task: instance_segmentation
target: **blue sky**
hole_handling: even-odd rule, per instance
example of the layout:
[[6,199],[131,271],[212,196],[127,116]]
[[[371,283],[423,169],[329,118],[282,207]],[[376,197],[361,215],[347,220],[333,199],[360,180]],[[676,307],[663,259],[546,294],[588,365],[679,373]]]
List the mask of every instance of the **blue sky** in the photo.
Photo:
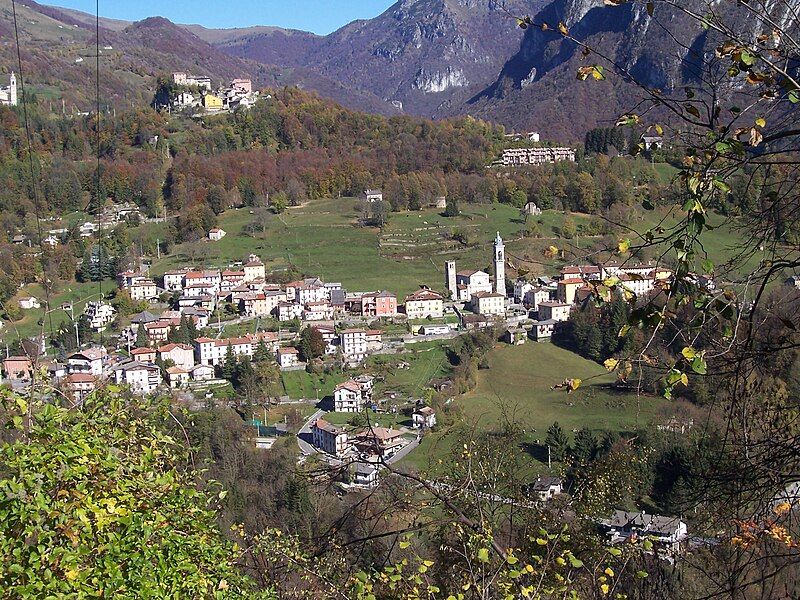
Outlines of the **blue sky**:
[[[270,25],[305,30],[320,34],[326,34],[353,20],[377,16],[392,4],[394,0],[240,0],[236,2],[173,0],[100,0],[100,13],[102,17],[130,20],[140,20],[149,16],[162,16],[178,23],[195,23],[214,28],[242,27],[254,25]],[[46,0],[42,3],[72,8],[95,14],[95,0]]]

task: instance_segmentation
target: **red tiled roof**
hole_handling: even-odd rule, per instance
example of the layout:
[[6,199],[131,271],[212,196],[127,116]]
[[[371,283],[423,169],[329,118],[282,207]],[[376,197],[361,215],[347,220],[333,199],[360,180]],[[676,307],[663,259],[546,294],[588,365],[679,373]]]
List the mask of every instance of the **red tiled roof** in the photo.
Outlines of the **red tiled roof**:
[[426,289],[422,289],[407,296],[406,295],[405,302],[412,301],[437,300],[442,300],[443,298],[441,295],[431,290]]
[[185,350],[194,350],[191,346],[185,344],[179,343],[170,343],[165,345],[158,348],[158,352],[170,352],[176,348],[179,348]]
[[361,390],[360,386],[356,382],[352,380],[348,380],[336,386],[335,391],[342,389],[346,389],[355,392],[360,392]]

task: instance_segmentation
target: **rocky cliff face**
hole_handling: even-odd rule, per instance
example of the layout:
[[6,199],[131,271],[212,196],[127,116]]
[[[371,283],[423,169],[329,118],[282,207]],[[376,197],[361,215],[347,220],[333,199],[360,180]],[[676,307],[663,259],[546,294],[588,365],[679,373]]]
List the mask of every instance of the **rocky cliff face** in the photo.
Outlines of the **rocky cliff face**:
[[[374,19],[353,22],[327,36],[308,42],[293,56],[283,58],[284,63],[304,66],[352,88],[368,91],[389,103],[402,104],[406,112],[430,115],[443,103],[447,104],[456,95],[465,95],[468,88],[474,93],[484,88],[494,80],[505,61],[518,49],[523,33],[500,7],[500,0],[401,0]],[[281,40],[274,35],[256,35],[244,40],[230,41],[221,48],[237,55],[258,60],[264,57],[276,58],[279,52],[274,48]],[[512,14],[527,14],[540,8],[547,0],[504,0],[503,5]]]
[[[705,59],[712,56],[720,39],[683,12],[662,4],[656,4],[654,14],[649,16],[644,2],[630,2],[618,7],[604,6],[603,0],[554,0],[533,17],[536,23],[546,23],[552,28],[548,32],[534,26],[527,30],[518,51],[505,64],[495,82],[463,103],[441,108],[442,115],[466,112],[496,120],[515,128],[538,130],[547,137],[569,141],[579,141],[587,129],[613,123],[617,115],[633,108],[644,94],[622,78],[609,71],[607,81],[577,81],[576,73],[579,66],[600,60],[596,57],[584,59],[576,43],[564,39],[555,29],[559,22],[564,22],[573,36],[606,55],[644,85],[668,93],[698,82],[701,77],[725,79],[721,74],[708,73]],[[746,9],[731,3],[714,3],[716,12],[724,17],[735,32],[748,33],[754,38],[772,27],[755,19]],[[766,3],[773,12],[772,21],[797,28],[797,10],[800,0],[790,0],[785,3]],[[708,11],[707,0],[685,0],[681,7],[702,15]]]

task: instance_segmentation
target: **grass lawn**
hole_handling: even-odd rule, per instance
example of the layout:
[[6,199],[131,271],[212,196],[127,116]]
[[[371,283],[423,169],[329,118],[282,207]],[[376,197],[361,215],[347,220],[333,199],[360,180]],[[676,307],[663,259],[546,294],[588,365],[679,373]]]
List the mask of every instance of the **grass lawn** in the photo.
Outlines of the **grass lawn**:
[[[398,414],[391,414],[375,413],[368,410],[369,421],[372,426],[376,426],[398,429],[401,427],[411,428],[412,424],[411,418]],[[324,417],[328,422],[337,425],[347,425],[353,422],[365,422],[364,412],[359,415],[355,413],[339,412],[327,412]]]
[[347,374],[337,373],[316,375],[307,373],[304,369],[297,371],[285,371],[281,372],[281,380],[286,394],[292,399],[298,399],[321,400],[325,397],[333,394],[334,387],[348,378]]
[[[599,432],[604,430],[629,431],[648,424],[660,408],[667,406],[664,399],[617,393],[608,387],[614,378],[602,366],[549,343],[530,343],[520,346],[499,345],[488,354],[490,369],[479,371],[475,390],[454,399],[463,411],[463,419],[450,428],[443,427],[425,437],[420,447],[404,460],[404,464],[424,469],[435,468],[437,459],[443,457],[465,441],[464,429],[478,432],[496,430],[504,419],[515,422],[523,430],[526,443],[544,442],[547,428],[557,420],[571,438],[573,431],[585,426]],[[582,379],[584,383],[574,392],[568,395],[563,389],[553,390],[549,388],[568,377]]]
[[[403,396],[414,398],[420,398],[431,379],[444,376],[448,373],[450,366],[446,354],[445,345],[440,342],[427,342],[411,345],[411,351],[397,355],[377,355],[370,358],[369,365],[371,372],[384,374],[384,380],[376,383],[374,395],[377,399],[388,392],[398,392]],[[400,362],[408,363],[408,368],[398,368]]]
[[[176,245],[172,254],[153,264],[152,272],[158,276],[168,269],[191,264],[221,267],[255,253],[265,261],[269,269],[282,269],[291,264],[306,274],[315,274],[327,281],[339,281],[349,290],[370,290],[387,289],[397,294],[400,299],[423,284],[442,290],[444,261],[457,259],[459,268],[491,269],[491,244],[498,230],[506,241],[510,270],[519,263],[535,273],[552,274],[564,264],[588,259],[588,255],[594,256],[599,237],[587,238],[579,233],[595,217],[579,214],[569,214],[579,229],[578,238],[566,240],[559,237],[559,231],[567,215],[557,211],[546,211],[537,217],[528,217],[528,225],[538,222],[539,238],[521,237],[526,226],[517,209],[507,205],[464,205],[459,217],[447,218],[435,209],[391,214],[384,229],[357,227],[357,200],[352,198],[311,200],[302,206],[288,208],[283,214],[269,216],[265,231],[247,235],[243,228],[257,217],[245,208],[228,211],[219,217],[219,224],[228,234],[220,241]],[[719,227],[704,234],[705,247],[714,263],[720,264],[734,257],[741,244],[741,232],[736,231],[735,224],[717,215],[709,215],[709,222]],[[641,212],[630,226],[643,233],[666,215],[664,226],[674,225],[681,214],[676,208],[670,215],[663,211]],[[465,232],[472,245],[465,247],[449,239],[455,230]],[[544,258],[544,250],[552,245],[566,252],[563,258]],[[738,273],[754,266],[754,260],[736,264]]]
[[[45,292],[40,284],[30,284],[23,287],[9,302],[17,302],[21,297],[34,296],[42,302],[42,308],[22,311],[23,318],[12,323],[4,322],[4,327],[1,334],[3,341],[8,343],[19,338],[33,337],[42,331],[42,325],[38,324],[39,319],[44,318],[44,330],[49,336],[50,330],[50,318],[45,315]],[[78,318],[83,312],[87,301],[99,299],[99,282],[73,282],[63,285],[52,294],[50,300],[53,329],[57,330],[61,323],[68,321],[70,317],[68,313],[60,309],[61,304],[65,302],[73,302],[75,318]],[[103,281],[102,286],[104,294],[116,288],[116,282],[109,279]]]

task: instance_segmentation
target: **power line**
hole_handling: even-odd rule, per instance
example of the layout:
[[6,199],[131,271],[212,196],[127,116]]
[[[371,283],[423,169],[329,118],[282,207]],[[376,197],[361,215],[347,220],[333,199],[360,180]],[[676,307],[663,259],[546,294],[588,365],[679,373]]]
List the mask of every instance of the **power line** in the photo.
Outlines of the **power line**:
[[[101,144],[100,125],[100,55],[99,38],[100,34],[99,17],[99,0],[96,0],[96,17],[95,22],[96,44],[95,60],[96,64],[95,83],[96,103],[95,107],[96,113],[96,162],[95,185],[95,193],[97,217],[98,261],[98,266],[99,276],[98,283],[101,305],[103,301],[103,282],[104,272],[102,238],[102,208],[100,196],[100,179],[101,157],[100,142]],[[103,345],[103,328],[100,329],[100,337],[101,345]]]
[[[22,100],[24,128],[25,126],[31,183],[31,189],[33,197],[35,214],[40,247],[41,248],[43,237],[38,196],[37,191],[33,156],[32,139],[30,130],[25,89],[25,78],[22,63],[16,8],[16,0],[12,0],[12,7],[14,31],[19,73],[20,96]],[[46,308],[49,324],[51,341],[54,336],[54,332],[50,302],[50,291],[47,276],[43,269]]]

